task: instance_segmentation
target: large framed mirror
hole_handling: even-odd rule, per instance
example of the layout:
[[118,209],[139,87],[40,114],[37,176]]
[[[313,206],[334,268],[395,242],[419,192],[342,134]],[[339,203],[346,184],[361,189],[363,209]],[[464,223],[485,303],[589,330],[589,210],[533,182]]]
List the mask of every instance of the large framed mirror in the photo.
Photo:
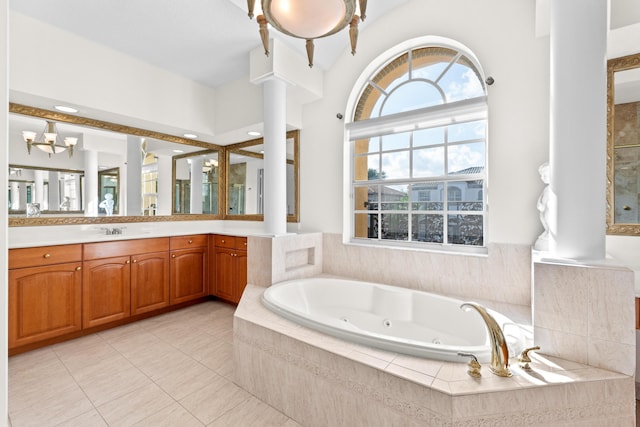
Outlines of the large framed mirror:
[[[225,218],[232,219],[239,219],[262,220],[264,216],[264,171],[263,138],[253,140],[228,146],[226,152],[226,211]],[[299,130],[287,131],[286,140],[287,222],[299,222]]]
[[628,235],[640,235],[640,54],[636,54],[609,60],[607,70],[607,234]]
[[9,216],[18,216],[37,217],[49,215],[84,216],[84,202],[83,197],[84,171],[23,165],[9,164],[8,194]]
[[220,156],[218,150],[205,150],[173,157],[173,214],[213,214],[220,212],[221,200],[221,193]]
[[[204,150],[222,157],[225,149],[217,145],[156,132],[17,104],[9,104],[9,180],[8,185],[10,201],[9,226],[51,225],[92,223],[214,219],[221,219],[223,215],[218,199],[210,204],[210,209],[191,213],[174,212],[172,196],[173,158]],[[213,180],[204,199],[218,193],[218,189],[212,190]],[[55,140],[47,139],[49,133],[56,133]]]

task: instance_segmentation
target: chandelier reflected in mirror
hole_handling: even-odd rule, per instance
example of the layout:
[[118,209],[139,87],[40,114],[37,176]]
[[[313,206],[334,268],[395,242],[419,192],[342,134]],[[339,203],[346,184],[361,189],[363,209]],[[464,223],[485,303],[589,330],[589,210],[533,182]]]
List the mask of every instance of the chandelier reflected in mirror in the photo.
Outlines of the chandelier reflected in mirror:
[[31,148],[34,146],[48,154],[50,158],[52,154],[57,154],[68,150],[69,157],[72,157],[74,148],[79,138],[71,137],[64,137],[63,142],[64,145],[56,143],[58,139],[62,139],[57,130],[56,123],[52,121],[47,120],[44,130],[39,137],[36,132],[30,131],[23,131],[22,134],[23,138],[27,145],[28,154],[31,154]]
[[[314,47],[314,39],[325,37],[336,33],[349,26],[349,35],[351,47],[351,53],[355,56],[358,34],[358,23],[366,18],[367,0],[358,0],[359,14],[357,12],[356,0],[261,0],[261,12],[258,12],[257,20],[265,54],[269,56],[269,34],[268,25],[287,35],[306,40],[306,49],[309,62],[309,67],[313,67]],[[251,19],[254,15],[255,0],[248,0],[248,14]]]

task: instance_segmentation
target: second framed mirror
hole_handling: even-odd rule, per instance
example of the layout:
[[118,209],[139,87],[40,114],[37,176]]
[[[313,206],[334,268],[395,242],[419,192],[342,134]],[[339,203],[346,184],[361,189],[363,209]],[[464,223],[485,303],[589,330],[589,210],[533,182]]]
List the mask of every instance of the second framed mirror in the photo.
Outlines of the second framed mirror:
[[[262,220],[264,211],[264,151],[263,138],[227,146],[226,187],[226,211],[225,218],[237,220]],[[286,145],[287,215],[287,222],[299,222],[299,130],[288,131],[286,137]]]

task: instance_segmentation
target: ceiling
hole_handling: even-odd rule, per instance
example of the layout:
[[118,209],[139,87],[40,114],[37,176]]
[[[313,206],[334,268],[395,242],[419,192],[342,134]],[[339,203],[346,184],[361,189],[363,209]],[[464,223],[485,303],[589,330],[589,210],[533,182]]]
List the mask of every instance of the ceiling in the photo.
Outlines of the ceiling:
[[[249,52],[261,45],[257,23],[247,17],[246,0],[118,0],[98,1],[76,0],[10,0],[10,9],[67,30],[78,35],[211,87],[217,87],[249,73]],[[349,48],[348,32],[344,30],[338,34],[315,42],[315,68],[328,69],[340,55]],[[367,18],[360,26],[360,32],[366,31],[367,24],[409,0],[373,0],[368,2]],[[271,36],[282,40],[305,57],[304,40],[296,39],[271,30]]]

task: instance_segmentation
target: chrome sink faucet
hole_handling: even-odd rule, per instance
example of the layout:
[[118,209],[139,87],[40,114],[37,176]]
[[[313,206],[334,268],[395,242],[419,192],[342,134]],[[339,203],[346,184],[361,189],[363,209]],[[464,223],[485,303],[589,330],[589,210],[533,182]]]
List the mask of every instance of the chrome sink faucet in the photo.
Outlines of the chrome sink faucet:
[[491,363],[490,368],[491,372],[498,376],[505,377],[509,377],[512,375],[509,369],[509,350],[502,330],[496,320],[488,312],[484,307],[474,302],[465,302],[459,307],[467,312],[472,307],[478,312],[484,321],[489,333],[491,348]]
[[107,228],[101,227],[100,229],[104,231],[106,235],[118,235],[123,233],[123,230],[127,227],[119,227]]

